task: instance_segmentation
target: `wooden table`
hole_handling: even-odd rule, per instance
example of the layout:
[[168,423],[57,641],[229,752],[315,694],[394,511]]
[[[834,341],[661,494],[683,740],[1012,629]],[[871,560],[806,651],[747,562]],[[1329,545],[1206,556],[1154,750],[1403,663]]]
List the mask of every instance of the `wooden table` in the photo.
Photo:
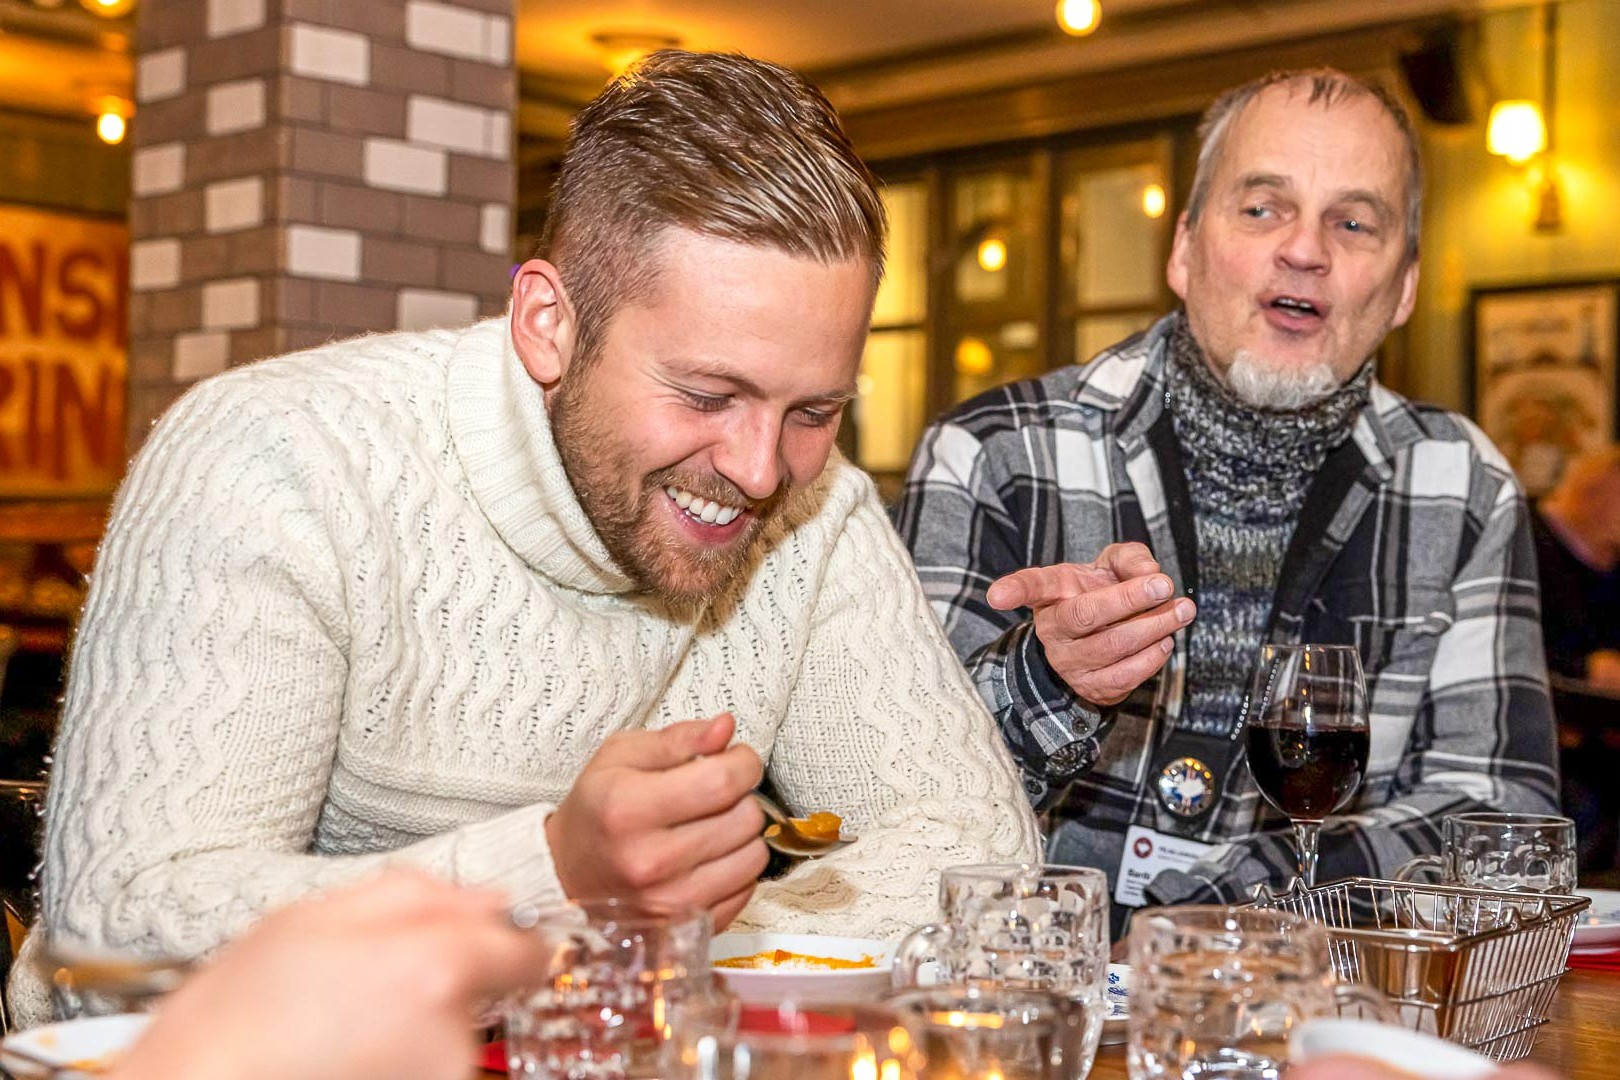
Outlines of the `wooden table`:
[[[1560,982],[1549,1023],[1541,1029],[1529,1061],[1548,1066],[1566,1080],[1610,1080],[1620,1076],[1620,974],[1570,970]],[[1123,1044],[1101,1048],[1089,1080],[1128,1080]],[[484,1073],[480,1075],[491,1080],[503,1074]]]

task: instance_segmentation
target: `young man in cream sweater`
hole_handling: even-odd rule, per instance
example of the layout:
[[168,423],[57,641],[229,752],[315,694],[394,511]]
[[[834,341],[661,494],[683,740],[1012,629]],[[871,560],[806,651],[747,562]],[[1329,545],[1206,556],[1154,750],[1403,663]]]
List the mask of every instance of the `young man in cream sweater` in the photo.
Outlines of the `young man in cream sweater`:
[[[239,369],[198,386],[164,418],[131,468],[108,528],[76,647],[47,813],[43,920],[51,932],[94,947],[187,957],[208,951],[268,910],[312,891],[404,863],[531,901],[608,894],[710,909],[719,924],[890,937],[931,915],[939,866],[1037,856],[1036,827],[997,732],[943,636],[866,476],[832,454],[842,408],[852,396],[883,251],[884,215],[874,183],[821,94],[783,69],[737,57],[664,52],[612,85],[579,116],[557,188],[544,254],[516,273],[510,314],[463,330],[366,337]],[[794,811],[837,811],[859,843],[756,888],[766,856],[750,791],[766,772]]]

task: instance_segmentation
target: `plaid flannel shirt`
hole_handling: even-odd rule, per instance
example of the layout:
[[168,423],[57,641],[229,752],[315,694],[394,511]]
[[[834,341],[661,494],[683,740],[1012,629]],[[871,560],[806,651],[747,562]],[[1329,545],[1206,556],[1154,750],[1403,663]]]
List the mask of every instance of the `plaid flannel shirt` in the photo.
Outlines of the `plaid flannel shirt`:
[[[1187,631],[1180,631],[1166,668],[1117,707],[1099,710],[1078,699],[1047,663],[1029,611],[998,612],[984,601],[990,582],[1021,567],[1092,560],[1109,542],[1145,542],[1181,591],[1195,594],[1197,572],[1189,497],[1164,392],[1168,318],[1088,362],[982,394],[929,428],[915,455],[896,517],[930,600],[999,724],[1049,831],[1048,858],[1097,866],[1117,878],[1127,827],[1136,824],[1218,844],[1189,871],[1162,871],[1147,888],[1150,902],[1249,899],[1257,882],[1282,883],[1294,874],[1295,854],[1286,819],[1264,802],[1239,758],[1213,809],[1190,827],[1164,810],[1150,791],[1156,747],[1180,713],[1185,687]],[[1523,496],[1508,464],[1477,428],[1460,416],[1409,402],[1376,383],[1350,438],[1329,456],[1310,488],[1280,573],[1267,641],[1355,644],[1367,675],[1371,745],[1367,778],[1355,802],[1321,829],[1319,881],[1361,874],[1387,876],[1413,854],[1437,851],[1442,816],[1472,810],[1556,812],[1558,792],[1552,716],[1541,640],[1534,554]]]

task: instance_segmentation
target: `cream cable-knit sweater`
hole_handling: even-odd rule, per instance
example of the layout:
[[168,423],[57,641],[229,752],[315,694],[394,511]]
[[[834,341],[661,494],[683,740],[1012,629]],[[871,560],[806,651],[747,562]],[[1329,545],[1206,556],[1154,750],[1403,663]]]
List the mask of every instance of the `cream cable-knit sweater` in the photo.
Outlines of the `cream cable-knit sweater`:
[[633,593],[587,522],[556,455],[540,391],[518,363],[505,318],[463,330],[367,337],[233,371],[198,386],[167,414],[130,470],[102,545],[75,652],[48,800],[43,895],[46,925],[91,944],[158,954],[203,954],[269,908],[392,862],[411,862],[462,882],[498,884],[518,898],[560,897],[541,824],[606,735],[730,710],[791,807],[839,811],[860,843],[760,887],[737,926],[890,938],[935,913],[936,869],[956,863],[1038,858],[1037,830],[996,729],[943,636],[866,476],[835,457],[804,516],[769,527],[764,558],[694,624]]

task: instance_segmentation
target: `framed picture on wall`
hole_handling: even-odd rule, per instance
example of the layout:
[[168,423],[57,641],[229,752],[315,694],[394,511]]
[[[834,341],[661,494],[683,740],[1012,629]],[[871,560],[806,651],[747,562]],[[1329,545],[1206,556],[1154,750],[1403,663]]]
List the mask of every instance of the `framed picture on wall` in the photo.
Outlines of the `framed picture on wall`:
[[1616,357],[1620,347],[1620,279],[1477,288],[1471,293],[1473,415],[1490,438],[1505,453],[1530,496],[1541,495],[1553,485],[1571,457],[1614,440],[1616,409]]

